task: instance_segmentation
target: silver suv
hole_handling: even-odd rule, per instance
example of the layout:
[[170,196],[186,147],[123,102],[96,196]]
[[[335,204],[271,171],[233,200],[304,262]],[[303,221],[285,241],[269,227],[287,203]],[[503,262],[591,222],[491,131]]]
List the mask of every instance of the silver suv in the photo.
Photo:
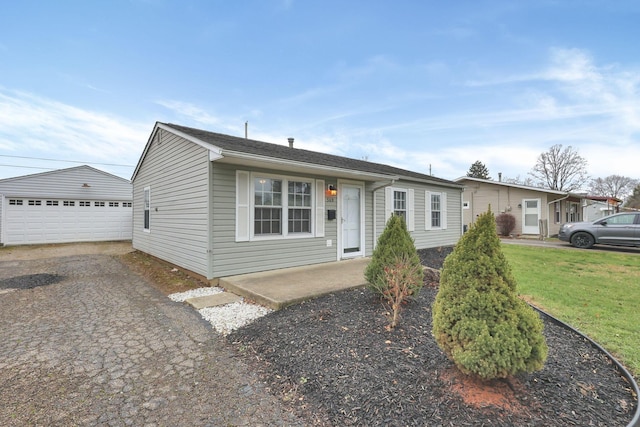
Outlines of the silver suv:
[[560,240],[565,241],[578,248],[582,248],[586,249],[590,248],[595,244],[622,246],[635,246],[640,247],[640,213],[619,213],[596,220],[592,222],[586,222],[566,223],[561,226],[558,236]]

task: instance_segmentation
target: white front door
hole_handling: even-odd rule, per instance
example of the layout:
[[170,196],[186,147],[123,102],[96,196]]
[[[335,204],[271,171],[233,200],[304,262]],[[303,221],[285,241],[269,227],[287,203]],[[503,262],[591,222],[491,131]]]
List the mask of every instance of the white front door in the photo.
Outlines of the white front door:
[[340,248],[341,258],[357,257],[364,255],[363,210],[363,193],[364,189],[363,186],[342,184],[339,189],[340,205],[339,209],[341,226]]
[[540,234],[539,225],[540,214],[541,212],[540,207],[541,203],[540,199],[524,199],[522,202],[522,210],[523,214],[522,223],[523,225],[522,230],[522,234]]

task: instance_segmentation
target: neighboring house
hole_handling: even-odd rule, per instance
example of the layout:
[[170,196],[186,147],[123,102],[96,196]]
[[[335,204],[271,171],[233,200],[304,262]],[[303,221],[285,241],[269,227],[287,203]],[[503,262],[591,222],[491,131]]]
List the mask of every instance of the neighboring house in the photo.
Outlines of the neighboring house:
[[584,196],[582,207],[583,217],[583,221],[593,221],[615,213],[619,212],[622,200],[616,198],[603,196]]
[[0,180],[0,244],[7,245],[54,243],[123,240],[132,240],[132,187],[129,180],[112,175],[89,166],[81,166]]
[[371,255],[376,241],[392,212],[404,216],[418,248],[454,245],[461,235],[461,185],[442,179],[385,165],[294,148],[292,138],[288,146],[268,143],[170,124],[156,123],[132,177],[134,196],[133,247],[211,279],[252,272],[313,264]]
[[569,222],[582,221],[582,196],[566,192],[489,180],[467,177],[461,177],[454,181],[464,185],[463,202],[463,224],[468,227],[473,223],[479,214],[487,211],[490,205],[492,211],[496,216],[502,213],[509,213],[515,217],[516,223],[513,235],[533,235],[547,237],[557,235],[562,223]]

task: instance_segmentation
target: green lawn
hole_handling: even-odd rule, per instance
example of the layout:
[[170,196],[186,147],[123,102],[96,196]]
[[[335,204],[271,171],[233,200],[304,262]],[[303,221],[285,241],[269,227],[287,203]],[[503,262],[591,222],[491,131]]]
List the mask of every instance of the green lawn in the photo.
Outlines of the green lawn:
[[574,327],[593,339],[609,351],[631,371],[636,378],[640,377],[640,256],[632,254],[609,253],[586,250],[568,250],[503,244],[502,249],[512,268],[518,284],[518,293],[533,304]]

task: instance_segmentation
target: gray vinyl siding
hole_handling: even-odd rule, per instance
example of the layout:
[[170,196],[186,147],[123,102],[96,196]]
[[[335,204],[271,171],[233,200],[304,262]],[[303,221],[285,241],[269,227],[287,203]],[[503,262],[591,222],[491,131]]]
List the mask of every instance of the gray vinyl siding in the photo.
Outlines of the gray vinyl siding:
[[3,206],[5,202],[5,200],[4,195],[0,193],[0,246],[3,246],[5,243],[4,239],[5,239],[3,232],[3,225],[5,221],[3,214]]
[[72,168],[0,180],[0,193],[9,198],[67,199],[72,200],[132,201],[132,187],[129,181],[95,169],[87,166],[80,166]]
[[[208,150],[167,132],[159,132],[160,138],[150,144],[143,162],[140,166],[133,183],[134,194],[133,213],[133,247],[149,254],[205,276],[209,275],[209,170],[210,166]],[[144,187],[150,187],[150,231],[144,231]]]
[[[443,187],[407,181],[394,182],[393,188],[414,189],[414,231],[410,232],[417,248],[422,249],[455,245],[461,236],[462,225],[461,220],[461,189]],[[425,191],[446,193],[447,205],[447,229],[437,229],[425,230]],[[376,190],[376,240],[384,230],[386,220],[385,211],[385,190],[384,188]]]
[[[212,162],[213,201],[212,242],[213,266],[210,277],[223,277],[231,275],[327,262],[337,261],[337,221],[325,221],[325,237],[271,239],[236,242],[235,235],[236,207],[236,169],[245,170],[249,169],[220,163]],[[330,183],[336,179],[313,175],[304,175],[305,178],[322,179]],[[290,175],[272,170],[252,170],[252,172],[261,172],[278,175]],[[335,204],[327,203],[324,213],[326,219],[326,209],[335,209]],[[327,248],[327,240],[332,240],[332,246]]]

